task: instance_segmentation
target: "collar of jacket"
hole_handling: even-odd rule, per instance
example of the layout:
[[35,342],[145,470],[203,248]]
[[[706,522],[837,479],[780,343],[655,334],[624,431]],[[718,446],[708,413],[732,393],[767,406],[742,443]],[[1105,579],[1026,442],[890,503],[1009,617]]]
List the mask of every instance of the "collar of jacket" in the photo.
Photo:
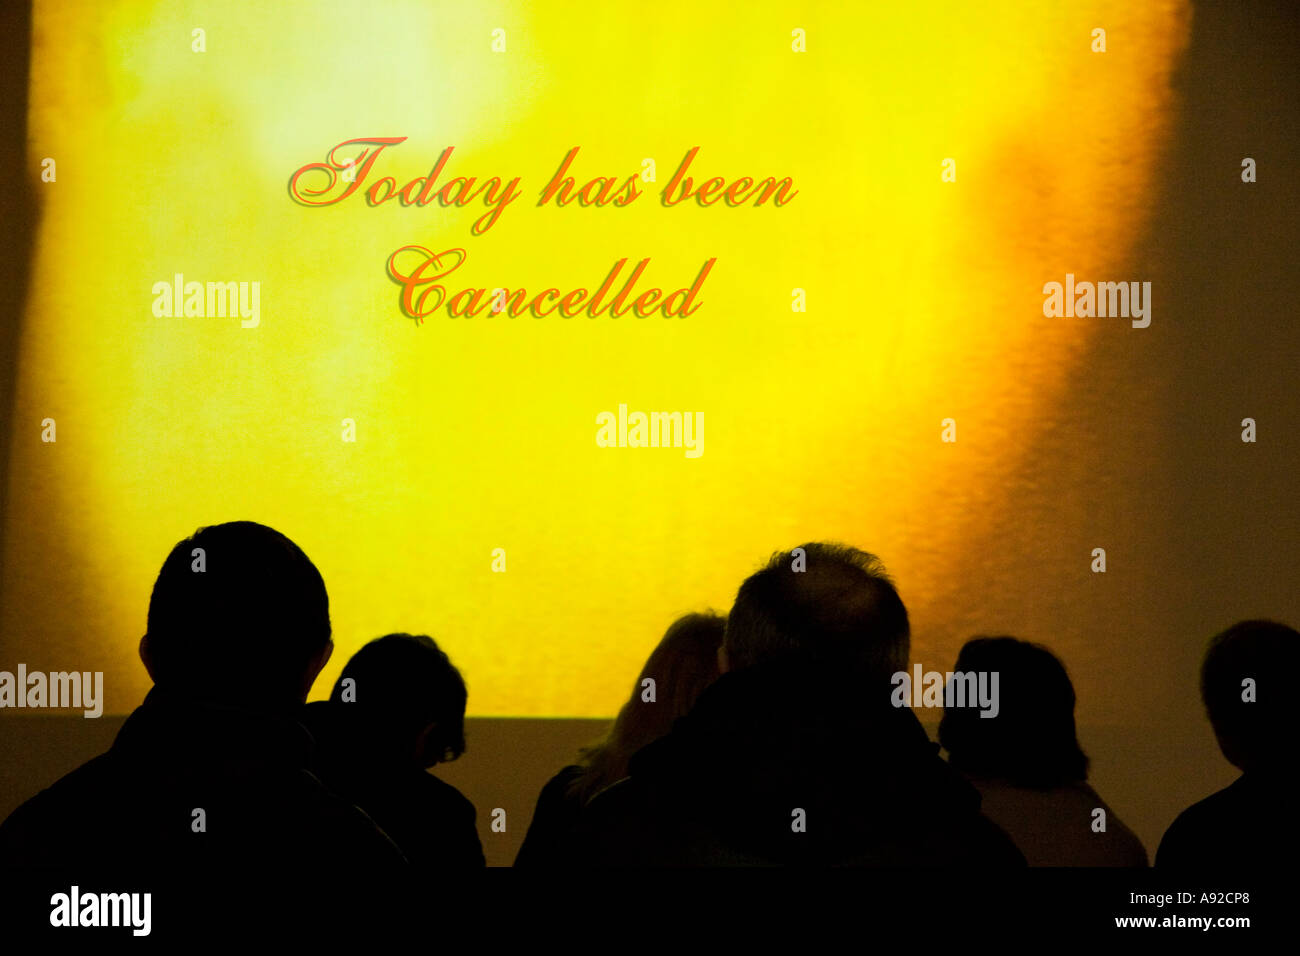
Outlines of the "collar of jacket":
[[127,719],[115,740],[112,751],[118,758],[155,760],[160,752],[184,761],[206,762],[263,763],[270,762],[303,767],[308,765],[313,745],[312,737],[300,723],[287,714],[250,710],[208,701],[189,700],[154,686],[142,703]]

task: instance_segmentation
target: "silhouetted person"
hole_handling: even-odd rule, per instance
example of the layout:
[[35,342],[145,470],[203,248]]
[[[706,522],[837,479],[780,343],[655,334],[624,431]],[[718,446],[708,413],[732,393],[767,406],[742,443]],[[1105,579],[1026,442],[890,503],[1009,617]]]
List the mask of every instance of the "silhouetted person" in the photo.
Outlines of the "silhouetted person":
[[313,681],[332,651],[327,592],[318,570],[292,541],[270,528],[248,521],[204,527],[172,548],[155,582],[139,654],[154,684],[141,706],[128,717],[110,750],[67,775],[19,807],[0,827],[0,865],[54,867],[71,874],[145,867],[150,874],[190,867],[218,873],[253,873],[267,866],[308,874],[326,867],[335,875],[407,868],[397,848],[358,808],[328,790],[308,769],[312,738],[296,719]]
[[568,862],[621,865],[965,865],[976,867],[1025,864],[1009,838],[979,813],[979,794],[943,761],[911,709],[891,706],[889,676],[908,665],[909,629],[906,609],[876,558],[861,551],[828,544],[807,544],[795,552],[781,553],[743,583],[728,617],[719,663],[722,674],[667,734],[630,758],[628,777],[590,800],[575,831]]
[[427,768],[457,759],[465,750],[464,722],[468,691],[459,671],[432,639],[424,635],[392,634],[367,643],[346,664],[327,702],[309,704],[304,717],[317,742],[317,770],[326,784],[361,807],[391,837],[414,867],[430,870],[482,867],[486,864],[475,825],[475,808],[457,789],[429,773]]
[[1167,830],[1156,853],[1156,867],[1197,869],[1212,873],[1247,873],[1264,869],[1294,869],[1300,862],[1300,829],[1295,810],[1295,745],[1299,731],[1295,678],[1300,671],[1300,632],[1282,624],[1265,620],[1240,622],[1211,640],[1201,671],[1201,694],[1219,745],[1228,761],[1244,772],[1233,784],[1184,810]]
[[1147,853],[1137,837],[1086,782],[1089,762],[1078,743],[1074,715],[1076,696],[1070,679],[1060,660],[1047,648],[1010,637],[991,637],[971,639],[961,650],[953,670],[959,674],[999,674],[997,714],[986,718],[979,707],[947,707],[939,727],[940,744],[949,752],[949,764],[963,772],[982,794],[982,811],[1012,838],[1031,866],[1147,866]]
[[644,746],[668,733],[676,719],[690,711],[701,692],[719,676],[718,659],[726,620],[715,614],[689,614],[674,622],[649,657],[627,700],[603,741],[582,751],[580,763],[563,768],[542,790],[527,834],[515,861],[516,866],[555,864],[584,806],[600,791],[626,776],[630,757]]

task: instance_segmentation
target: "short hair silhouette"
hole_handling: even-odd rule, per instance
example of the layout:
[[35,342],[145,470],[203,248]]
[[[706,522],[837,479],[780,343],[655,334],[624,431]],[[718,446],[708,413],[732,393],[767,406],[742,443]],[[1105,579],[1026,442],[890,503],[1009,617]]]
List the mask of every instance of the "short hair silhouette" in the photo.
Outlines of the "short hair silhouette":
[[240,521],[202,527],[175,546],[165,560],[151,593],[143,652],[155,683],[192,694],[227,698],[304,700],[308,690],[303,676],[329,645],[331,633],[327,593],[322,577],[307,555],[284,534],[256,522]]
[[785,662],[833,667],[861,675],[887,676],[908,666],[910,635],[907,611],[879,559],[870,553],[836,543],[808,543],[795,550],[775,553],[766,566],[743,581],[727,620],[724,641],[728,670]]
[[[330,701],[343,703],[361,717],[376,747],[393,747],[403,756],[411,754],[422,732],[434,725],[421,745],[421,763],[426,767],[455,760],[465,751],[464,722],[468,688],[458,669],[430,636],[393,633],[376,639],[363,646],[346,664],[331,694]],[[344,691],[348,680],[354,681],[355,699],[349,703]]]
[[[714,613],[693,613],[681,617],[671,625],[650,655],[608,734],[602,742],[582,751],[583,772],[571,782],[568,793],[584,804],[599,790],[626,776],[629,758],[638,750],[668,733],[676,719],[689,712],[701,692],[719,676],[718,653],[725,627],[725,619]],[[648,679],[654,680],[655,695],[653,703],[643,700],[643,682]]]
[[1300,634],[1295,629],[1271,620],[1246,620],[1211,638],[1201,671],[1201,695],[1224,757],[1241,770],[1250,770],[1289,760],[1297,722],[1291,683],[1300,666]]
[[973,638],[961,648],[953,672],[999,673],[999,709],[996,717],[984,718],[977,707],[946,708],[939,727],[939,738],[952,766],[968,774],[1001,779],[1023,787],[1050,788],[1086,780],[1089,760],[1078,744],[1074,714],[1076,694],[1064,665],[1047,647],[1007,636]]

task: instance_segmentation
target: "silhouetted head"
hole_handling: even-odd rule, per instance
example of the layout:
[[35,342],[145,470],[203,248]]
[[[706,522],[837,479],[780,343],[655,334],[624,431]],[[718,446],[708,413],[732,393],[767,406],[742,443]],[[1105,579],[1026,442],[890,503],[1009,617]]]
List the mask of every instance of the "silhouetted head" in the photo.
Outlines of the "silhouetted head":
[[910,634],[906,609],[878,557],[854,548],[828,543],[809,543],[792,551],[775,554],[764,568],[752,575],[741,585],[726,625],[722,665],[724,670],[737,670],[763,664],[786,663],[830,667],[842,673],[866,677],[886,677],[908,666]]
[[573,782],[569,791],[584,802],[601,789],[626,776],[629,758],[638,750],[668,733],[676,719],[690,711],[701,692],[719,676],[718,655],[726,620],[714,613],[695,613],[681,617],[672,624],[651,654],[605,740],[600,744],[582,751],[587,771]]
[[302,703],[332,648],[327,592],[320,573],[299,547],[281,533],[255,522],[239,521],[201,528],[172,548],[156,580],[149,605],[147,631],[139,650],[150,676],[160,688],[197,699],[278,710]]
[[352,726],[360,728],[376,756],[414,762],[423,768],[457,759],[465,751],[464,720],[468,689],[459,671],[430,636],[400,633],[387,635],[367,643],[346,664],[329,697],[360,719]]
[[1022,787],[1049,788],[1086,780],[1089,760],[1078,745],[1074,715],[1076,699],[1072,683],[1061,661],[1048,648],[1009,637],[978,637],[966,643],[959,653],[953,672],[999,673],[998,709],[995,717],[982,717],[979,707],[957,707],[946,709],[939,728],[939,742],[948,751],[950,765],[968,774],[1004,780]]
[[1266,620],[1243,621],[1211,639],[1201,671],[1201,691],[1207,712],[1224,756],[1241,770],[1263,769],[1290,760],[1297,727],[1293,682],[1300,666],[1300,633],[1286,625]]

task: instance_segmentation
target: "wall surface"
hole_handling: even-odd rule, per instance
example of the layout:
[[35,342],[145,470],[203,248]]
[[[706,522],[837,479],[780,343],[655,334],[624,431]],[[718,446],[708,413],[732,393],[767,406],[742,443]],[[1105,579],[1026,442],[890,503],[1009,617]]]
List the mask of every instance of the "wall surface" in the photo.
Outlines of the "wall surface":
[[[618,24],[593,21],[588,64],[552,20],[517,11],[516,59],[435,124],[425,109],[312,93],[310,62],[285,59],[286,88],[244,64],[276,37],[214,20],[208,60],[158,51],[194,18],[189,7],[128,3],[7,8],[0,29],[6,168],[27,170],[0,191],[0,426],[0,669],[104,670],[110,703],[102,720],[0,712],[0,815],[104,747],[148,685],[135,655],[153,577],[168,547],[203,523],[251,515],[299,537],[330,585],[339,648],[316,697],[355,647],[388,630],[428,631],[464,669],[470,685],[470,753],[444,772],[480,809],[506,808],[506,834],[482,833],[492,863],[511,861],[541,786],[617,709],[647,653],[677,613],[729,605],[738,582],[771,551],[820,537],[847,541],[882,555],[913,615],[913,660],[943,671],[972,634],[1010,634],[1045,643],[1061,654],[1078,690],[1078,723],[1097,789],[1153,850],[1176,811],[1230,781],[1197,699],[1197,671],[1208,637],[1240,618],[1269,617],[1300,625],[1300,391],[1297,387],[1300,220],[1300,31],[1293,3],[1098,3],[950,14],[950,4],[884,6],[837,30],[836,4],[809,7],[809,59],[788,62],[789,22],[782,5],[759,5],[725,51],[686,46],[640,67],[625,55]],[[685,209],[548,210],[520,201],[485,238],[453,224],[473,259],[526,283],[586,281],[620,255],[649,254],[673,278],[718,255],[704,321],[674,325],[492,326],[400,320],[382,258],[399,243],[441,234],[415,211],[298,208],[284,191],[289,173],[347,137],[408,132],[413,138],[393,173],[403,182],[447,144],[484,175],[513,168],[538,187],[567,149],[581,143],[594,166],[626,167],[653,151],[664,179],[691,145],[722,175],[789,172],[808,190],[782,210]],[[639,391],[646,401],[707,410],[709,448],[700,459],[611,457],[592,443],[594,413]],[[167,325],[150,314],[149,284],[159,276],[240,277],[252,262],[269,281],[263,328]],[[1042,316],[1042,285],[1065,277],[1152,282],[1152,323]],[[614,98],[647,69],[655,85],[619,125],[601,126]],[[336,437],[342,416],[361,415],[367,439],[345,463]],[[427,60],[359,32],[367,62]],[[490,69],[483,57],[447,55],[441,80]],[[1096,23],[1109,25],[1109,52],[1092,55],[1086,37]],[[804,285],[815,308],[791,314],[789,289]],[[763,90],[790,107],[779,137]],[[509,573],[492,575],[488,554],[504,543]],[[939,161],[958,155],[958,181],[940,183]],[[775,30],[780,55],[745,51]],[[58,183],[40,182],[44,156],[59,158]],[[46,415],[59,419],[58,443],[39,440]],[[941,444],[939,422],[952,415],[960,440]],[[299,50],[348,42],[341,28]],[[1256,419],[1257,442],[1241,441],[1242,419]],[[488,37],[493,22],[448,25]],[[1244,157],[1256,160],[1257,182],[1241,181]],[[1104,575],[1090,569],[1096,547],[1108,552]],[[227,185],[196,199],[194,181]]]

